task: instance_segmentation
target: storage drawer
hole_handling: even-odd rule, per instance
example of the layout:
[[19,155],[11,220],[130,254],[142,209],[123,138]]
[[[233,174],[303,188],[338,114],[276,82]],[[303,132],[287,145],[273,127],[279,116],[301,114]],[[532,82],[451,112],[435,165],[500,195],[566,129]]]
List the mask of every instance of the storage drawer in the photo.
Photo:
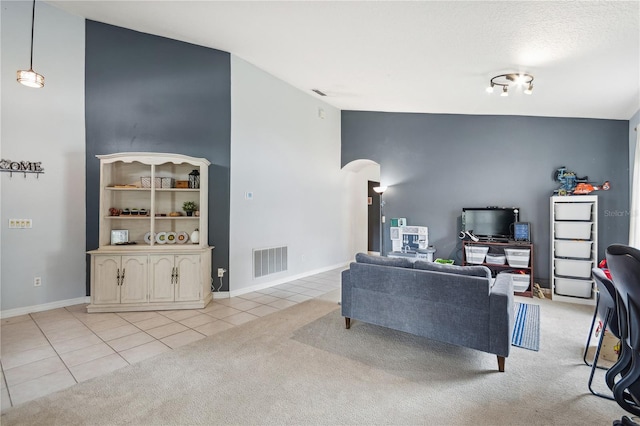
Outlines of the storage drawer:
[[587,298],[591,298],[593,284],[591,280],[584,280],[564,278],[554,278],[555,289],[555,293],[559,295]]
[[590,221],[593,203],[555,203],[555,220],[579,220]]
[[581,260],[561,259],[554,259],[554,264],[555,270],[554,275],[559,275],[571,277],[582,278],[591,278],[591,270],[593,267],[593,263],[590,261]]
[[587,259],[591,259],[593,242],[589,241],[578,241],[556,240],[554,243],[554,251],[556,257],[566,257]]
[[591,240],[592,228],[592,223],[584,222],[558,222],[554,224],[555,238],[562,239],[570,239],[587,240]]

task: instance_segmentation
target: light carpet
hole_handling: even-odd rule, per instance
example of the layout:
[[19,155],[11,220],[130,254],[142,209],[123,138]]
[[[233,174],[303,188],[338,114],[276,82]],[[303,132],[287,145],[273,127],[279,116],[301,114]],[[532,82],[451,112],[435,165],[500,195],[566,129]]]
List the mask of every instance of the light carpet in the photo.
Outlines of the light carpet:
[[538,351],[539,349],[540,332],[539,321],[539,306],[537,305],[516,302],[514,305],[515,315],[514,328],[512,336],[512,345],[523,348]]
[[541,300],[541,327],[545,335],[539,352],[514,349],[506,360],[506,373],[498,373],[495,355],[435,342],[356,321],[346,330],[336,302],[311,300],[153,358],[5,411],[1,419],[2,425],[109,425],[114,424],[149,425],[330,424],[535,425],[606,425],[625,414],[614,402],[591,396],[586,385],[590,369],[582,364],[581,355],[593,308]]

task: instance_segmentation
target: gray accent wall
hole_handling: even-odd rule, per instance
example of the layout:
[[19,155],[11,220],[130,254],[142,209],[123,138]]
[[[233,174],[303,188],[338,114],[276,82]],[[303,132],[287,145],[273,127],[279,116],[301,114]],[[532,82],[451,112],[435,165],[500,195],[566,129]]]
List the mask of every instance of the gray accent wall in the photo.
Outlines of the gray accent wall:
[[[384,195],[386,218],[407,217],[408,224],[429,226],[429,242],[436,247],[436,257],[461,260],[461,242],[458,238],[462,208],[494,206],[521,208],[520,220],[531,223],[534,248],[534,277],[542,285],[547,287],[550,273],[550,226],[549,197],[560,184],[551,178],[557,167],[564,166],[582,176],[587,176],[594,182],[611,181],[612,190],[595,192],[599,197],[599,258],[603,258],[605,248],[612,243],[627,243],[629,227],[629,121],[565,118],[399,113],[342,111],[341,166],[358,159],[370,159],[380,164],[382,185],[389,186]],[[389,223],[387,219],[384,232],[385,251],[390,250]]]
[[98,246],[99,162],[95,155],[119,152],[167,152],[206,158],[212,163],[209,172],[209,244],[215,246],[212,255],[212,267],[229,269],[229,249],[230,121],[230,55],[225,52],[87,20],[86,29],[85,101],[86,105],[86,195],[87,229],[86,250],[93,250]]

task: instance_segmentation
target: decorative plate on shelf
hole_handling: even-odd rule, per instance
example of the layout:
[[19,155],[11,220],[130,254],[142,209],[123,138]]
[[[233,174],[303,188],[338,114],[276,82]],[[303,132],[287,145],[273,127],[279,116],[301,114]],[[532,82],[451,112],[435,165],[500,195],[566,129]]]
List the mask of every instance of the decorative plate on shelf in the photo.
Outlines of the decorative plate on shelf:
[[168,232],[167,235],[167,243],[170,244],[175,244],[176,242],[176,232]]
[[159,244],[165,244],[167,241],[167,233],[165,232],[159,232],[156,236],[156,242]]
[[144,236],[144,239],[145,243],[150,244],[151,244],[151,239],[156,237],[154,236],[156,235],[152,236],[151,232],[147,232]]
[[176,237],[178,245],[179,244],[183,244],[187,242],[189,238],[189,234],[183,231],[181,232],[179,232]]

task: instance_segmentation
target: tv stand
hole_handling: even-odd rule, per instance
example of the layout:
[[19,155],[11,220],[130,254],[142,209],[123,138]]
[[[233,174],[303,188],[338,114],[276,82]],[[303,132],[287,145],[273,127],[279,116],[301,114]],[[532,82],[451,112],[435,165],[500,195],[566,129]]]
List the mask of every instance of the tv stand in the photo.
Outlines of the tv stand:
[[510,240],[504,241],[486,241],[481,240],[477,242],[464,240],[462,253],[463,259],[463,265],[478,265],[475,263],[468,263],[466,260],[466,246],[482,246],[489,247],[489,254],[505,255],[504,249],[528,249],[530,254],[529,259],[529,264],[525,267],[510,267],[506,260],[504,264],[495,264],[485,262],[480,265],[488,267],[491,271],[494,278],[499,272],[522,271],[529,275],[529,286],[525,291],[513,293],[516,295],[528,297],[533,297],[533,258],[534,252],[533,247],[533,243],[529,242],[514,241]]

